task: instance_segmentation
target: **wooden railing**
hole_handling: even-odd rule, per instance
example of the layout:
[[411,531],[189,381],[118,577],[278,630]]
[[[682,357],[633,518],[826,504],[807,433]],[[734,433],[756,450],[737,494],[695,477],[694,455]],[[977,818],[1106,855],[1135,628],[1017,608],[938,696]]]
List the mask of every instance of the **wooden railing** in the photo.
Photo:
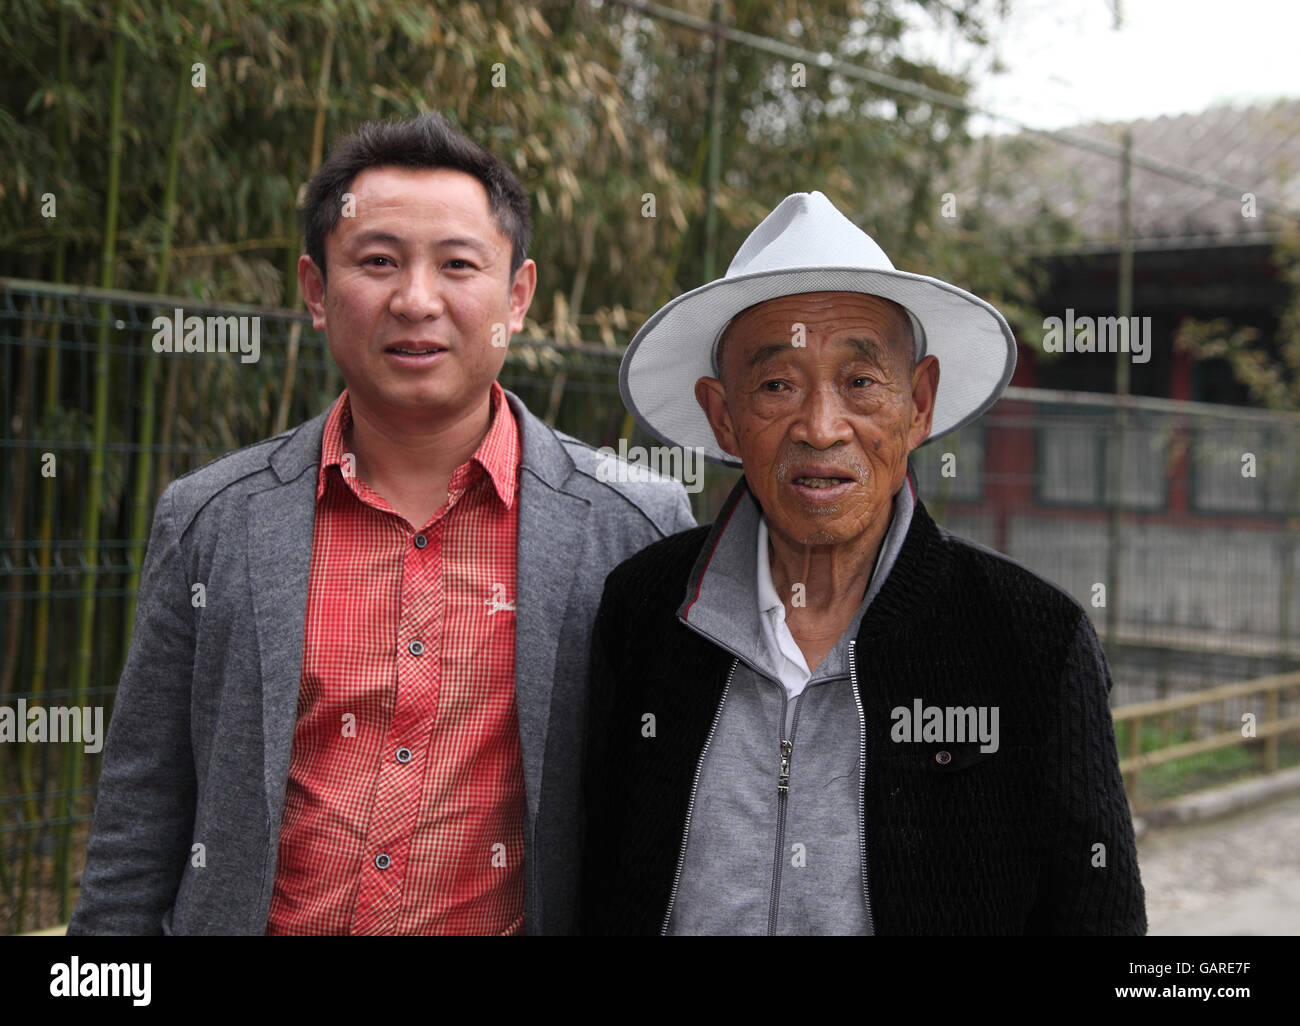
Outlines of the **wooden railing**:
[[[1273,773],[1279,769],[1279,738],[1286,733],[1300,730],[1300,714],[1281,718],[1283,693],[1293,689],[1300,693],[1300,671],[1250,681],[1223,685],[1155,701],[1131,704],[1113,710],[1114,724],[1128,723],[1127,753],[1120,762],[1131,806],[1136,810],[1142,803],[1139,775],[1147,768],[1237,745],[1263,744],[1265,773]],[[1240,719],[1232,727],[1206,736],[1143,752],[1141,746],[1143,724],[1158,722],[1168,735],[1175,714],[1221,705],[1216,722],[1223,724],[1227,703],[1241,699],[1253,707],[1259,703],[1249,700],[1263,697],[1262,716],[1247,708],[1256,717],[1250,731]],[[1196,723],[1203,718],[1197,713]]]

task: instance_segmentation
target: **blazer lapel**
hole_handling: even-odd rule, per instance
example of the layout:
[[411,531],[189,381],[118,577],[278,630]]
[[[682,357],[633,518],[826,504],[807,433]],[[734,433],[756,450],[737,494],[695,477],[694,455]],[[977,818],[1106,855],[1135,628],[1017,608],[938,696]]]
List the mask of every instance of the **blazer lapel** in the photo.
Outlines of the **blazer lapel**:
[[522,442],[517,543],[515,684],[527,807],[530,818],[537,815],[556,663],[568,602],[582,555],[590,507],[589,501],[566,490],[565,485],[574,465],[551,430],[525,408],[515,395],[506,392],[519,423]]
[[298,428],[268,460],[280,483],[249,496],[246,520],[251,599],[255,618],[261,678],[264,755],[264,779],[271,837],[275,839],[287,780],[300,684],[316,501],[317,472],[323,428],[328,411]]

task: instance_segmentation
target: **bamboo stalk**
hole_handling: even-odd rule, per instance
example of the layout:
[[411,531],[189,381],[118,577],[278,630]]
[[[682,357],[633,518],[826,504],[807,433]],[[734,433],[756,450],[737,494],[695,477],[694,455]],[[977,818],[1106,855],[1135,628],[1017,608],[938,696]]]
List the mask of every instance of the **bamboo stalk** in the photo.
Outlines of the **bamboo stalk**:
[[[123,620],[122,651],[124,662],[132,631],[140,576],[140,569],[147,536],[149,512],[152,508],[149,495],[152,472],[156,398],[159,363],[151,345],[146,354],[141,406],[139,447],[129,532],[128,564],[130,568],[126,589],[126,603]],[[176,91],[162,215],[162,237],[154,292],[164,296],[169,285],[173,220],[178,189],[179,154],[182,135],[182,122],[190,75],[189,66],[183,63]]]
[[[14,389],[15,404],[12,413],[14,435],[27,431],[33,435],[29,397],[34,369],[34,348],[30,343],[34,333],[34,317],[36,300],[32,299],[33,308],[23,319],[21,355],[19,361],[18,379]],[[4,543],[15,541],[23,536],[24,510],[29,469],[24,461],[15,461],[12,465],[14,472],[13,489],[9,497],[9,507],[4,530]],[[3,670],[0,680],[0,696],[12,693],[20,648],[15,643],[5,646]],[[7,637],[14,639],[22,636],[21,626],[24,604],[20,599],[9,603],[5,619]],[[24,588],[23,578],[17,573],[21,558],[15,558],[15,568],[9,579],[9,592],[17,596]]]
[[[51,570],[56,478],[43,476],[41,481],[38,565],[33,631],[33,656],[31,690],[33,704],[44,704],[50,638]],[[57,73],[62,101],[56,113],[56,140],[57,166],[61,175],[66,176],[70,149],[70,119],[66,97],[69,84],[69,24],[67,12],[62,10],[59,15]],[[57,344],[61,329],[58,321],[52,318],[49,324],[41,422],[47,430],[52,430],[59,407],[60,354]],[[25,923],[26,905],[30,890],[34,848],[41,838],[39,833],[24,846],[14,930],[21,931]],[[19,756],[19,785],[23,794],[35,794],[31,779],[31,746],[23,746]],[[66,278],[66,239],[61,232],[56,235],[53,280],[62,285]],[[41,808],[30,798],[23,808],[30,823],[41,820]]]
[[[688,233],[684,230],[679,236],[674,252],[665,266],[659,285],[659,294],[655,306],[663,306],[671,296],[672,284],[684,254]],[[693,180],[702,179],[709,150],[710,135],[705,134],[700,137],[689,178]],[[630,411],[625,411],[620,430],[620,437],[631,439],[636,426],[635,421]]]
[[568,302],[570,322],[574,325],[574,332],[577,341],[582,341],[577,327],[584,297],[586,284],[594,253],[594,244],[597,225],[597,214],[591,213],[583,221],[578,264]]
[[[167,385],[164,397],[159,437],[170,440],[173,436],[179,389],[179,372],[181,361],[173,360],[168,363]],[[155,505],[171,475],[171,451],[165,448],[159,453],[157,475],[157,483],[154,496]]]
[[[324,125],[328,104],[328,90],[335,39],[335,28],[332,22],[328,25],[317,89],[317,97],[309,175],[315,172],[321,161],[323,150]],[[295,320],[291,326],[277,412],[272,433],[279,434],[286,430],[291,402],[301,333],[301,323]],[[296,272],[287,273],[286,308],[296,309],[299,298]],[[295,246],[288,251],[292,259],[292,266],[296,268]]]
[[[85,562],[79,599],[78,631],[74,705],[85,705],[93,656],[93,629],[96,610],[96,567],[99,558],[100,508],[103,486],[110,375],[109,351],[111,314],[107,301],[101,304],[95,363],[91,465],[83,495],[82,542]],[[100,287],[113,288],[123,132],[122,119],[125,52],[125,36],[118,27],[123,14],[123,0],[118,0],[114,9],[114,31],[110,101],[109,145],[105,224],[101,255]],[[82,746],[71,744],[64,774],[64,818],[57,868],[60,915],[66,919],[70,912],[72,819],[76,812],[76,794],[81,784]]]
[[[34,371],[35,356],[30,342],[34,334],[34,317],[36,301],[33,296],[31,309],[23,319],[21,356],[15,391],[15,404],[12,414],[15,437],[27,430],[30,438],[34,437],[29,399]],[[4,542],[15,541],[24,534],[26,489],[30,468],[27,460],[16,460],[14,464],[13,490],[10,494],[10,510],[6,522]],[[9,577],[9,592],[16,597],[9,603],[5,619],[6,637],[21,638],[24,604],[20,597],[25,582],[16,569],[21,560],[15,558],[15,570]],[[12,694],[20,647],[12,643],[6,649],[0,694]],[[0,886],[6,896],[10,895],[12,882],[7,861],[0,856]],[[21,756],[18,761],[21,789],[22,763]]]

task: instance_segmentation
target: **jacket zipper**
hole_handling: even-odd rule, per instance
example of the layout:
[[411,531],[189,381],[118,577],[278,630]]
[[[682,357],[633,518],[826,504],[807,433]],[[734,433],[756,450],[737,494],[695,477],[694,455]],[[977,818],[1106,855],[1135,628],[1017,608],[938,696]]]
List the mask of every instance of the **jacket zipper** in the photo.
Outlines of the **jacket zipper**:
[[[802,699],[804,691],[795,700],[795,706],[789,739],[781,738],[779,748],[780,760],[777,786],[778,800],[778,815],[776,837],[776,845],[770,901],[768,931],[769,937],[776,934],[781,878],[785,857],[784,843],[790,773],[790,763]],[[782,719],[782,733],[784,733],[784,709]]]
[[865,908],[868,934],[874,936],[874,928],[869,887],[868,860],[865,821],[865,776],[867,752],[865,715],[856,677],[856,663],[855,654],[856,638],[849,638],[849,657],[850,679],[860,724],[859,765],[859,812],[858,821],[860,837],[861,871],[863,896]]
[[660,936],[666,936],[680,881],[688,839],[691,819],[703,762],[715,734],[732,680],[739,664],[739,658],[735,656],[730,670],[713,720],[696,765],[672,886],[667,907],[660,931]]

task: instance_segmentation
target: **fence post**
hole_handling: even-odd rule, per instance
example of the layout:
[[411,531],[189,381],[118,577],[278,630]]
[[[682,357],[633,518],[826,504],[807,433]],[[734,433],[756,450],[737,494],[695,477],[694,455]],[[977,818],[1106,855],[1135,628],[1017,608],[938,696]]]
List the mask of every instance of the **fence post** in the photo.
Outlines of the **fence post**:
[[[1280,735],[1272,732],[1265,741],[1265,771],[1271,774],[1277,772],[1279,764],[1279,751]],[[1274,688],[1267,694],[1265,724],[1276,724],[1280,718],[1280,688]]]
[[[1142,718],[1136,717],[1129,720],[1128,755],[1131,759],[1136,759],[1141,753],[1141,742]],[[1136,810],[1140,805],[1140,768],[1135,768],[1127,775],[1126,786],[1129,796],[1131,809]]]
[[[1123,541],[1124,473],[1127,420],[1127,405],[1130,388],[1129,362],[1117,353],[1115,368],[1115,387],[1114,459],[1111,466],[1111,478],[1113,491],[1107,573],[1107,614],[1106,635],[1108,644],[1113,646],[1117,643],[1120,593],[1121,553]],[[1120,167],[1120,259],[1118,273],[1117,313],[1122,323],[1128,324],[1132,305],[1133,275],[1131,160],[1132,134],[1126,128],[1122,140],[1123,145]]]

